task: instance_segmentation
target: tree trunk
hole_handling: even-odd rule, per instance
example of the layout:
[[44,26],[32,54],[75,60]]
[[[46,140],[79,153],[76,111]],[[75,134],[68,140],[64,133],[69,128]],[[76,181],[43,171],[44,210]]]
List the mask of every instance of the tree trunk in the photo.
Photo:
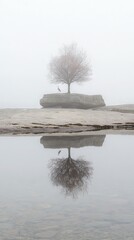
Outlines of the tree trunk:
[[70,160],[71,156],[71,148],[69,146],[68,151],[68,157]]
[[68,92],[70,95],[70,83],[68,83]]

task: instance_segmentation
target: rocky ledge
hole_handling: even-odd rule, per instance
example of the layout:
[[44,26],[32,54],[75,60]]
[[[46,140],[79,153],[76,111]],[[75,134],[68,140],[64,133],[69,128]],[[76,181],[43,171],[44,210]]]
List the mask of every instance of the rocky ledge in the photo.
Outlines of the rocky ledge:
[[99,110],[108,111],[112,111],[124,113],[134,113],[134,104],[123,104],[125,105],[120,105],[106,106],[99,108],[97,109]]
[[[48,108],[44,109],[0,109],[0,134],[37,134],[41,135],[54,134],[89,134],[96,131],[100,133],[103,129],[107,134],[110,130],[113,133],[118,132],[122,130],[127,130],[133,134],[134,134],[134,114],[127,111],[127,113],[125,113],[107,110],[98,110],[66,109],[59,109]],[[131,112],[132,112],[132,105],[131,107]]]
[[101,95],[90,95],[71,93],[72,94],[65,93],[61,93],[59,94],[48,94],[44,95],[42,99],[40,101],[40,105],[44,108],[67,108],[84,109],[90,109],[94,108],[101,107],[105,106],[105,103]]

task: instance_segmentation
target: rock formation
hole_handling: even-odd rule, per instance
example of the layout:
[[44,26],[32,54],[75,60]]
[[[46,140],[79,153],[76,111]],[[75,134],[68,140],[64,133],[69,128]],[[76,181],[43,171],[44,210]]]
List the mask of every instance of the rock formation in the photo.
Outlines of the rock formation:
[[102,146],[105,139],[105,135],[84,135],[86,136],[82,135],[84,136],[45,136],[41,137],[40,142],[42,145],[43,143],[44,148],[55,148],[53,149],[60,148],[78,148],[86,146],[95,146],[97,147]]
[[90,109],[94,108],[101,107],[105,106],[105,103],[101,95],[93,95],[75,94],[77,93],[70,94],[66,93],[63,93],[59,94],[48,94],[44,95],[42,99],[40,101],[40,105],[44,108],[71,108],[86,109]]

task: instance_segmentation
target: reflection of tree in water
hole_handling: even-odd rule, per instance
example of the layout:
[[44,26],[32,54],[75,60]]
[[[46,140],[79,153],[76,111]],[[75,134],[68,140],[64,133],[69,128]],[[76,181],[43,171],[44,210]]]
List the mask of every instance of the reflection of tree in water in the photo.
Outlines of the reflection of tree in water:
[[64,158],[60,159],[61,158],[53,159],[49,165],[51,172],[51,179],[54,185],[58,186],[62,186],[63,190],[65,193],[65,195],[70,195],[74,197],[77,197],[78,192],[81,191],[86,192],[88,179],[92,176],[93,169],[91,166],[90,162],[88,162],[82,159],[83,158],[75,160],[71,158],[70,149],[69,147],[68,150],[68,158]]

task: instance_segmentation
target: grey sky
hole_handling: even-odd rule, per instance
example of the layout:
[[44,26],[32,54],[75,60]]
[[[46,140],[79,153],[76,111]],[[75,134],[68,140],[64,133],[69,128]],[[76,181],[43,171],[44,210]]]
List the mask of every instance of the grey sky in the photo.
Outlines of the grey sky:
[[[57,85],[50,84],[47,75],[47,67],[50,60],[64,44],[69,44],[73,42],[77,43],[79,47],[84,49],[91,61],[93,72],[92,81],[79,85],[72,85],[72,91],[77,92],[91,94],[102,94],[107,104],[134,103],[134,20],[134,0],[11,0],[0,0],[0,108],[7,107],[40,107],[39,100],[45,93],[57,92]],[[61,84],[62,91],[66,91],[67,87]]]

